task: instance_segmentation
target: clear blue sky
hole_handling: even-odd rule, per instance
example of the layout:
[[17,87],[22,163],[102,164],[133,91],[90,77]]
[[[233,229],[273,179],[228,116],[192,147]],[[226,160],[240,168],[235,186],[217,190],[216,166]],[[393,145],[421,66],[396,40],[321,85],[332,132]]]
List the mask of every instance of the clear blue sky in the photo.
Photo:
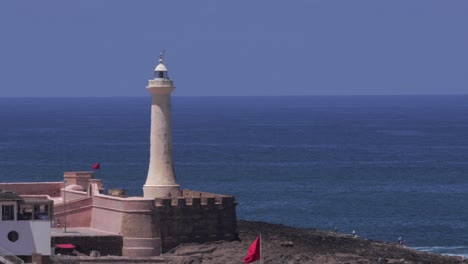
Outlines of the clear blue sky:
[[0,1],[0,97],[9,96],[147,96],[146,83],[151,78],[160,50],[166,49],[166,64],[177,87],[174,95],[184,96],[199,95],[323,95],[377,94],[468,94],[468,1],[433,1],[429,0],[399,1],[333,1],[329,0],[279,1],[158,1],[148,0],[128,1],[110,0],[88,1]]

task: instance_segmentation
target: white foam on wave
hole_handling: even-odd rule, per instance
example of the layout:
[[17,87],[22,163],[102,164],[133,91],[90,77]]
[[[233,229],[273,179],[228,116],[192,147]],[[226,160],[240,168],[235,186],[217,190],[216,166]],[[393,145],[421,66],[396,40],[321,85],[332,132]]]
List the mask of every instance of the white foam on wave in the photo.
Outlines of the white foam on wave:
[[449,256],[458,256],[468,258],[468,246],[452,246],[448,247],[438,246],[434,246],[432,247],[413,247],[413,249],[420,251],[435,253],[436,253]]

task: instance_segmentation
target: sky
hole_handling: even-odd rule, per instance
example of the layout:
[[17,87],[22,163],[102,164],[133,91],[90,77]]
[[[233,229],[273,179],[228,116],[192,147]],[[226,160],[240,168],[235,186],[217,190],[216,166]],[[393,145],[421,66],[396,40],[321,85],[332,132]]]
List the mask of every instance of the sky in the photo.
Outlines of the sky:
[[165,63],[176,87],[174,96],[233,96],[344,95],[430,94],[468,94],[468,1],[462,0],[441,1],[423,0],[402,1],[344,0],[251,1],[247,0],[229,1],[155,1],[151,0],[48,1],[0,1],[0,97],[62,97],[147,96],[146,86],[153,73],[160,51],[165,49]]

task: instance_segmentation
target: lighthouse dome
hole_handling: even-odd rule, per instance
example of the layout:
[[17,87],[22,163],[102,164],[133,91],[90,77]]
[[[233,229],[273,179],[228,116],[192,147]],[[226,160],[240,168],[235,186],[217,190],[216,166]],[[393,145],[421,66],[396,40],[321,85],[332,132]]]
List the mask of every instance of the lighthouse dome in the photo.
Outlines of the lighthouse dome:
[[159,59],[159,63],[156,67],[154,71],[157,72],[167,72],[167,70],[166,66],[162,63],[162,59]]

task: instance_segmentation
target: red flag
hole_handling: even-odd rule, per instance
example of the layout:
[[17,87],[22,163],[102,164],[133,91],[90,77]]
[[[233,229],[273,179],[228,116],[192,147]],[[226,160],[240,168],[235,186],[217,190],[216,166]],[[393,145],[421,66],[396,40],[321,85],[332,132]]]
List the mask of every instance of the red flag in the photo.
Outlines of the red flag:
[[99,162],[92,165],[93,170],[99,170],[100,168],[100,163]]
[[251,263],[256,261],[260,259],[260,236],[258,236],[249,248],[248,253],[244,259],[242,260],[246,263]]

